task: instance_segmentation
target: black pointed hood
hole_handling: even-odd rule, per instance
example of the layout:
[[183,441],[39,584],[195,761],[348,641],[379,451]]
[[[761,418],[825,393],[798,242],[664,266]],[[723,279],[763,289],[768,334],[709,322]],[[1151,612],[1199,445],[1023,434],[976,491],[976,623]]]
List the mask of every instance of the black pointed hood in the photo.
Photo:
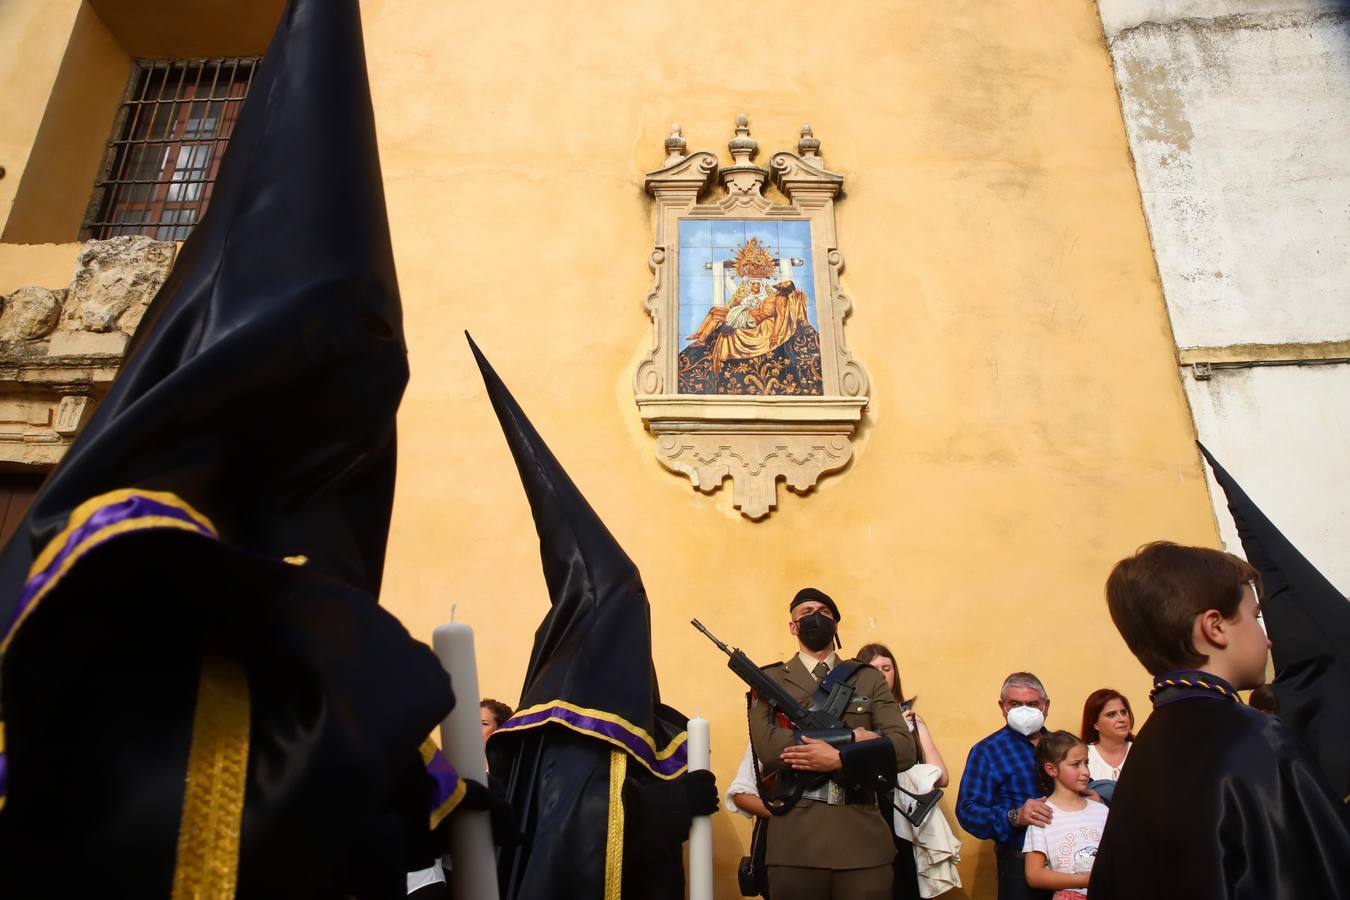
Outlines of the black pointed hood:
[[1350,795],[1350,602],[1283,535],[1204,446],[1199,445],[1225,495],[1248,561],[1258,570],[1262,579],[1262,608],[1270,639],[1276,678],[1274,683],[1281,719],[1301,733],[1311,747],[1323,773],[1338,796]]
[[635,798],[648,791],[682,793],[682,786],[670,782],[686,769],[686,716],[660,703],[651,652],[649,603],[636,567],[591,508],[470,337],[469,342],[518,469],[534,517],[550,604],[537,631],[517,712],[492,735],[488,748],[491,770],[506,780],[509,797],[526,837],[518,848],[502,848],[498,862],[503,898],[608,896],[616,869],[622,867],[625,886],[657,878],[665,895],[683,895],[679,837],[665,833],[687,827],[687,813],[657,815],[655,825],[643,814],[659,807]]
[[291,0],[240,116],[206,216],[183,247],[172,273],[144,316],[126,361],[105,400],[36,499],[0,562],[0,624],[7,634],[0,661],[4,738],[0,782],[8,775],[0,826],[0,895],[35,896],[48,891],[58,870],[64,892],[167,897],[181,880],[229,886],[233,870],[239,898],[403,895],[409,821],[427,829],[427,807],[409,814],[403,786],[419,801],[418,747],[453,704],[447,677],[432,653],[377,604],[393,490],[395,414],[407,376],[399,300],[387,225],[357,0]]
[[[470,337],[470,343],[529,500],[539,538],[541,558],[551,606],[538,629],[522,691],[519,711],[510,723],[517,728],[547,709],[554,717],[568,710],[555,708],[558,702],[583,709],[603,712],[633,727],[623,730],[651,736],[658,752],[668,750],[668,743],[683,727],[685,718],[662,706],[651,656],[650,609],[639,572],[540,437],[501,380]],[[610,722],[601,726],[610,739],[627,742],[643,764],[671,774],[683,765],[682,734],[677,758],[656,758],[625,739]]]
[[71,510],[92,496],[128,486],[171,491],[210,516],[226,541],[275,557],[305,555],[312,566],[373,594],[378,594],[393,490],[394,418],[407,377],[399,295],[390,241],[357,2],[298,0],[287,7],[238,120],[205,216],[182,247],[173,270],[146,312],[112,388],[59,467],[50,475],[0,562],[0,617],[9,609],[35,555],[63,526]]

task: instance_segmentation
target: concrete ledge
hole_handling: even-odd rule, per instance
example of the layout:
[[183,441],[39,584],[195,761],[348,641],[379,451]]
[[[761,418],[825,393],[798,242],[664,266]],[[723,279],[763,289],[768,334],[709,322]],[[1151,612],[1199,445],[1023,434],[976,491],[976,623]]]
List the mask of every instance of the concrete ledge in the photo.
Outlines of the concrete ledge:
[[1194,347],[1178,349],[1178,359],[1180,365],[1187,366],[1199,363],[1251,363],[1258,362],[1342,360],[1350,356],[1350,340],[1313,343],[1283,344],[1261,344],[1257,343],[1210,347]]

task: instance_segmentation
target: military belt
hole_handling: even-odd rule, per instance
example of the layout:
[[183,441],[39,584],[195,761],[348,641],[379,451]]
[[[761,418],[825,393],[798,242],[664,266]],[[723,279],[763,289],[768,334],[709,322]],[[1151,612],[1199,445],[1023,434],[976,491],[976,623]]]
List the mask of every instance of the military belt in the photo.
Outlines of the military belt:
[[831,806],[856,805],[867,805],[876,803],[876,791],[870,787],[848,788],[836,781],[830,780],[822,785],[803,791],[800,799],[821,802]]

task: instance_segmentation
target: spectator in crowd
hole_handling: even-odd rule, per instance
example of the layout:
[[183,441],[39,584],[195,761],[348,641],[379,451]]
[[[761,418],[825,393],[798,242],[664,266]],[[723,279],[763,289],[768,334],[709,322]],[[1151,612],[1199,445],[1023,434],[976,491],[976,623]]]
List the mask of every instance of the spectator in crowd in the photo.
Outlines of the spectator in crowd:
[[[933,765],[939,770],[932,787],[947,787],[949,779],[945,763],[926,722],[913,710],[913,700],[904,701],[895,655],[887,646],[879,643],[868,643],[858,650],[856,658],[881,672],[904,717],[917,746],[919,764]],[[896,856],[893,866],[892,900],[920,900],[919,877],[914,844],[895,833]],[[880,805],[882,814],[889,824],[894,822],[895,811],[890,797],[882,799]],[[929,815],[941,815],[940,811],[935,810]]]
[[1005,679],[997,703],[1006,725],[974,745],[969,754],[958,794],[957,817],[963,828],[975,837],[994,841],[998,868],[998,900],[1040,900],[1050,893],[1031,889],[1026,882],[1022,850],[1028,825],[1046,826],[1052,822],[1054,811],[1045,801],[1036,779],[1035,746],[1046,732],[1043,726],[1050,699],[1038,677],[1028,672],[1015,672]]
[[1107,822],[1107,807],[1086,795],[1090,778],[1087,746],[1068,731],[1057,731],[1041,737],[1036,749],[1037,775],[1042,787],[1050,794],[1046,803],[1054,808],[1055,814],[1050,824],[1028,826],[1023,849],[1025,877],[1029,886],[1054,890],[1053,900],[1085,900],[1096,851]]
[[752,746],[748,744],[746,750],[734,778],[727,791],[728,809],[752,819],[756,817],[767,819],[771,814],[761,798],[756,781]]
[[1087,747],[1087,759],[1092,781],[1117,781],[1135,737],[1133,733],[1133,715],[1128,699],[1121,693],[1109,688],[1102,688],[1089,695],[1084,706],[1080,737]]
[[884,644],[870,643],[860,648],[856,658],[878,669],[883,675],[897,703],[901,705],[903,714],[916,741],[919,762],[937,766],[941,771],[935,787],[945,787],[950,783],[946,765],[926,721],[913,710],[913,699],[904,701],[898,668],[893,654]]
[[1259,898],[1350,897],[1350,825],[1343,797],[1328,785],[1303,741],[1284,724],[1244,705],[1238,692],[1264,683],[1270,644],[1265,631],[1255,568],[1238,557],[1213,549],[1155,541],[1117,564],[1106,581],[1106,598],[1112,619],[1128,646],[1153,677],[1153,711],[1130,752],[1130,776],[1122,779],[1113,798],[1110,827],[1103,833],[1088,892],[1094,900],[1126,900],[1157,895],[1206,898]]
[[484,742],[514,714],[511,707],[500,701],[489,698],[485,698],[480,701],[480,711]]

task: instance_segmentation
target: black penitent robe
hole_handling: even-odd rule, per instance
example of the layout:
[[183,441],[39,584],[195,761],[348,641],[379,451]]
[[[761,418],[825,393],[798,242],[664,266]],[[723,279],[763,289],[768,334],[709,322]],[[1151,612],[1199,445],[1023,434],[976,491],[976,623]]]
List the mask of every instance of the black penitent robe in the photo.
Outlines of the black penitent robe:
[[502,847],[498,864],[503,900],[598,900],[620,886],[624,900],[678,900],[684,896],[682,846],[691,825],[685,786],[687,716],[661,703],[651,648],[651,609],[638,569],[579,491],[482,354],[470,342],[517,467],[535,520],[550,606],[538,628],[517,712],[492,735],[487,748],[492,772],[504,781],[524,837],[519,847]]
[[[502,851],[502,881],[520,898],[581,898],[601,896],[606,880],[608,821],[611,815],[610,790],[612,746],[564,728],[549,726],[516,734],[494,735],[487,748],[492,765],[505,772],[513,758],[544,759],[530,778],[532,788],[518,813],[526,836],[521,847]],[[683,846],[692,821],[681,783],[657,778],[629,759],[620,794],[623,818],[622,895],[625,900],[683,900],[685,893]]]
[[1168,687],[1157,694],[1154,713],[1141,730],[1118,783],[1092,875],[1089,896],[1094,900],[1135,900],[1142,897],[1175,897],[1190,900],[1293,900],[1350,897],[1350,823],[1344,803],[1330,792],[1302,741],[1283,722],[1208,690]]
[[1203,445],[1199,446],[1224,492],[1247,559],[1261,574],[1260,600],[1265,624],[1268,629],[1275,674],[1273,685],[1282,719],[1303,738],[1336,796],[1350,795],[1350,633],[1350,602],[1279,530]]
[[87,552],[16,632],[6,655],[3,701],[11,782],[0,820],[0,898],[87,896],[170,897],[174,880],[202,656],[208,650],[239,660],[249,682],[249,745],[239,848],[237,898],[385,898],[403,895],[404,845],[422,834],[404,827],[411,809],[426,832],[426,794],[407,797],[406,782],[418,740],[452,707],[449,682],[434,655],[364,593],[303,567],[258,557],[200,535],[148,529],[108,541]]
[[146,311],[114,383],[0,554],[0,674],[0,800],[0,898],[89,896],[165,898],[204,884],[242,900],[405,897],[407,845],[424,839],[429,812],[414,777],[419,745],[453,705],[448,677],[431,652],[378,603],[395,482],[396,414],[409,372],[357,0],[290,0],[240,114],[207,211],[178,254],[171,275]]

